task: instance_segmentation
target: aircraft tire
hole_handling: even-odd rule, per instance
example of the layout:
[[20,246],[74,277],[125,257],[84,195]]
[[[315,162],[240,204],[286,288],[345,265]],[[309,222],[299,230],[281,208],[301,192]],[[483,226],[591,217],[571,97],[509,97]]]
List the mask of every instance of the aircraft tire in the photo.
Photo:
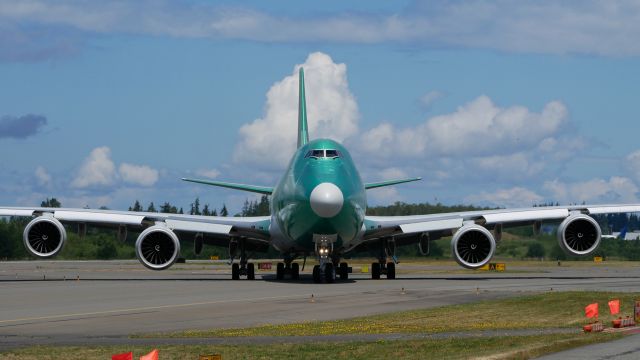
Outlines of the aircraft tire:
[[371,278],[374,279],[380,279],[381,270],[381,266],[380,263],[372,263],[371,270]]
[[232,266],[232,280],[239,280],[240,277],[239,272],[240,274],[239,268],[239,264],[235,263],[233,263]]
[[387,263],[387,279],[395,279],[396,274],[395,269],[395,263],[391,262]]
[[255,267],[253,263],[248,263],[247,266],[247,279],[250,280],[255,280]]
[[332,263],[326,263],[325,266],[324,277],[325,275],[325,281],[328,283],[333,283],[335,280],[335,274],[334,267]]
[[279,280],[283,280],[284,278],[284,263],[279,262],[278,264],[277,262],[276,275],[276,279]]
[[298,280],[299,278],[299,271],[300,271],[298,263],[292,263],[291,266],[291,278],[294,280]]
[[316,283],[320,283],[322,279],[321,280],[320,267],[319,265],[315,265],[313,269],[313,281]]
[[343,280],[348,280],[348,265],[346,262],[342,262],[341,264],[340,262],[339,269],[340,279]]

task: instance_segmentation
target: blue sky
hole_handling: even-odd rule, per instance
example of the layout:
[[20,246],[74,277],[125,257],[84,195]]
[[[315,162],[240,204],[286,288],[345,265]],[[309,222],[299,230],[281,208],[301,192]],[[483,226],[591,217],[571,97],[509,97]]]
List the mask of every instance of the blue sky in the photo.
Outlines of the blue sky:
[[224,201],[235,212],[251,194],[184,183],[178,178],[188,176],[270,185],[276,183],[295,145],[295,70],[302,65],[307,72],[307,100],[310,107],[311,137],[325,136],[339,139],[350,149],[366,182],[405,176],[423,176],[422,182],[368,192],[370,204],[433,201],[512,207],[544,202],[637,202],[640,183],[640,146],[637,142],[640,71],[640,6],[636,2],[448,1],[360,2],[336,1],[319,4],[290,1],[266,2],[182,2],[0,1],[0,174],[0,203],[4,205],[37,205],[48,195],[62,199],[63,205],[126,209],[135,199],[188,207],[196,196],[218,209]]

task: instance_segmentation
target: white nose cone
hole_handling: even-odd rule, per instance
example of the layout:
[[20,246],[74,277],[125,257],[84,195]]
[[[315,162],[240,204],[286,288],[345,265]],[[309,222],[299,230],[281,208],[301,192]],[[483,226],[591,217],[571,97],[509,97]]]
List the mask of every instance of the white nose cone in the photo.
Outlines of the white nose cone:
[[319,216],[325,218],[329,218],[338,214],[342,208],[344,199],[341,190],[334,184],[325,182],[318,185],[314,188],[310,195],[310,205],[313,211]]

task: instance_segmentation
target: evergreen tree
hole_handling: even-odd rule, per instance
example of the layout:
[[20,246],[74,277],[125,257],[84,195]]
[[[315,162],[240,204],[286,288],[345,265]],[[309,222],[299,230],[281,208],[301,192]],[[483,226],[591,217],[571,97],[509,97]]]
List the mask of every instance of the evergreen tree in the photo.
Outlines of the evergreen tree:
[[143,209],[139,201],[137,200],[136,200],[133,206],[134,207],[129,207],[129,211],[133,211],[138,212],[143,211]]
[[165,202],[160,208],[160,212],[165,213],[177,213],[177,211],[176,207],[171,205],[169,202]]
[[178,214],[184,214],[182,206],[179,210]]
[[246,216],[250,216],[249,213],[250,204],[248,200],[249,199],[246,199],[242,208],[241,215],[241,216],[246,217]]
[[200,208],[200,201],[198,196],[195,200],[195,202],[191,204],[190,214],[193,215],[201,215]]
[[202,215],[206,216],[210,216],[211,214],[209,209],[209,205],[207,204],[205,204],[202,211]]
[[52,197],[51,199],[47,198],[46,199],[46,200],[41,202],[41,207],[58,208],[62,207],[61,206],[61,204],[56,198]]
[[270,205],[269,198],[267,195],[263,195],[260,200],[259,204],[256,204],[256,209],[254,217],[255,216],[264,216],[269,215],[270,210],[269,209]]
[[147,212],[157,212],[157,211],[155,207],[153,202],[150,202],[150,203],[147,209]]
[[218,216],[217,210],[215,209],[213,209],[212,213],[211,211],[211,216]]
[[227,215],[228,217],[228,211],[225,204],[223,202],[223,206],[220,212],[220,216],[226,217]]

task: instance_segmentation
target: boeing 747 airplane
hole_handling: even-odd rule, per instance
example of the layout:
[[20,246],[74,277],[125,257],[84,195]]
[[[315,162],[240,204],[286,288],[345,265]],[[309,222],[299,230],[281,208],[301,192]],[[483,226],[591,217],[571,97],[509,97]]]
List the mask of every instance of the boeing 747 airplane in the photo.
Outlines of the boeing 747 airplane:
[[249,260],[249,253],[266,252],[270,245],[282,253],[283,261],[277,264],[276,279],[298,279],[301,274],[298,259],[313,255],[319,262],[313,269],[313,281],[330,283],[349,276],[349,264],[341,261],[347,254],[364,250],[377,252],[378,260],[371,265],[371,277],[378,280],[383,274],[388,279],[395,279],[395,247],[416,244],[424,255],[428,254],[430,241],[450,235],[452,256],[461,266],[471,269],[480,268],[492,259],[504,228],[516,226],[531,225],[537,232],[543,222],[558,222],[558,243],[567,254],[584,256],[595,252],[601,241],[601,229],[591,214],[640,212],[640,204],[523,208],[408,216],[366,216],[366,190],[419,180],[415,178],[393,180],[364,184],[347,149],[337,142],[329,139],[309,140],[306,111],[304,73],[299,69],[299,100],[297,148],[284,174],[275,187],[262,186],[193,179],[182,180],[269,195],[271,199],[270,217],[220,217],[85,209],[0,207],[0,216],[20,216],[33,218],[24,229],[24,244],[29,253],[39,258],[51,258],[60,252],[67,238],[67,228],[75,224],[80,234],[84,234],[88,226],[113,227],[124,240],[128,231],[140,232],[135,244],[136,256],[142,264],[151,270],[162,270],[171,267],[180,254],[180,239],[193,239],[195,252],[200,254],[203,244],[228,247],[231,260],[232,278],[255,279],[255,266]]

